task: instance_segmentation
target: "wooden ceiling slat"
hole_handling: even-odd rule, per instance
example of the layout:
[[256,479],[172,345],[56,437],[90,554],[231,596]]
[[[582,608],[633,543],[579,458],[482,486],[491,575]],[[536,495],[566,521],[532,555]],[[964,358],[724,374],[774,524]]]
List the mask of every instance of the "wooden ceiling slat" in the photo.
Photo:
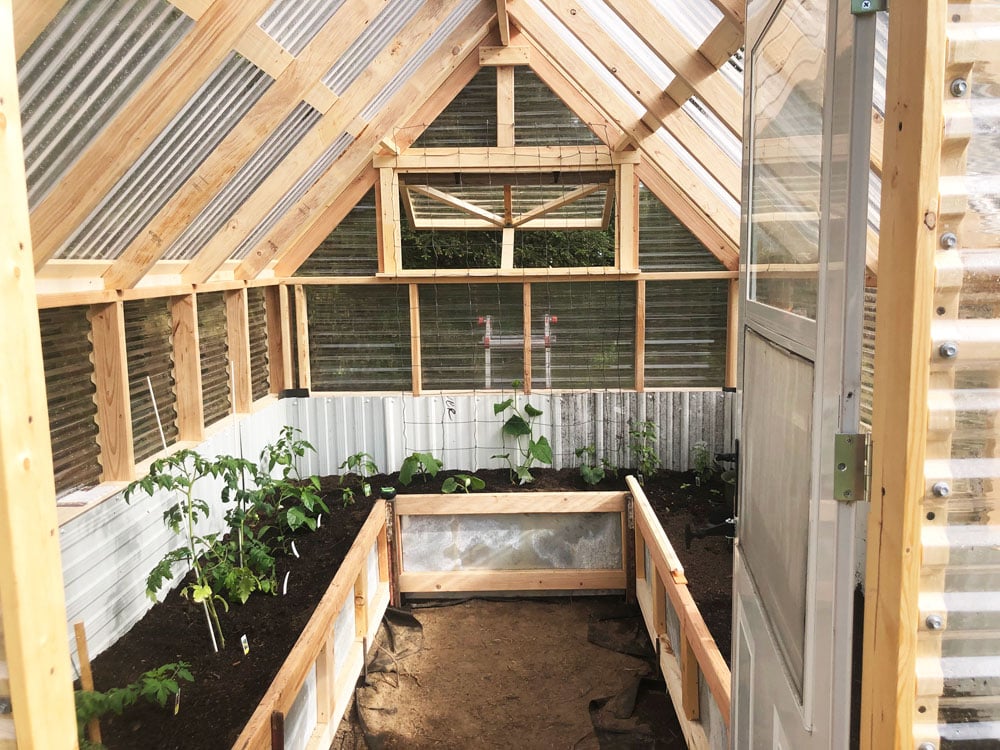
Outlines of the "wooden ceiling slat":
[[[431,36],[451,10],[451,4],[434,3],[423,6],[399,33],[393,43],[380,53],[344,94],[336,107],[320,121],[243,205],[227,224],[208,244],[181,275],[187,282],[200,283],[209,278],[268,213],[280,198],[290,190],[301,176],[355,120],[374,94],[382,89],[415,51]],[[469,28],[484,26],[495,18],[495,8],[492,3],[481,2],[460,26],[467,34]],[[370,124],[360,123],[358,134],[363,131],[367,143],[373,130]],[[414,99],[422,97],[422,89],[404,85]],[[368,148],[368,154],[379,143],[377,139]],[[450,40],[462,39],[452,34]]]
[[232,50],[246,31],[270,4],[270,0],[216,0],[174,50],[153,72],[123,110],[114,118],[31,214],[32,232],[36,242],[34,255],[36,268],[49,259],[150,144]]
[[104,276],[105,288],[132,288],[181,234],[189,222],[201,212],[274,130],[310,92],[353,41],[385,6],[387,0],[374,3],[363,0],[353,0],[344,5],[324,26],[309,44],[197,170],[180,190],[175,194],[125,250]]

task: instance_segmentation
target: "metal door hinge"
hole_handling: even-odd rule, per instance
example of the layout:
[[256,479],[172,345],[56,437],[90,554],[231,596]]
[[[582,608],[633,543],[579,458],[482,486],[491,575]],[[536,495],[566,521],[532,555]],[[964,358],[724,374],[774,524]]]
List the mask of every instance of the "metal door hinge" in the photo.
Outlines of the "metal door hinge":
[[888,10],[888,0],[851,0],[851,12],[855,15],[867,15]]
[[869,490],[871,471],[871,450],[870,435],[866,433],[857,433],[853,434],[835,434],[834,499],[843,502],[867,501],[869,497]]

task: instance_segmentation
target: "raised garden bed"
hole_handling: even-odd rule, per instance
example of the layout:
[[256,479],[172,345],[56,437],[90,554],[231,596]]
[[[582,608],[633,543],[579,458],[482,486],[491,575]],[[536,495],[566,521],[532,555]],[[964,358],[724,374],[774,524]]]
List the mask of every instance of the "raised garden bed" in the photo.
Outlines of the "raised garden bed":
[[[174,660],[190,661],[196,682],[183,688],[182,707],[177,717],[154,707],[136,708],[123,716],[103,721],[105,742],[109,748],[143,747],[156,748],[215,748],[232,746],[239,736],[325,592],[373,503],[359,496],[356,504],[345,509],[339,507],[337,478],[325,478],[323,485],[332,511],[317,532],[297,535],[296,544],[301,557],[280,561],[278,579],[290,573],[287,596],[253,596],[246,605],[233,605],[223,624],[232,638],[229,649],[214,655],[208,646],[203,613],[173,592],[147,615],[133,630],[95,661],[95,678],[99,690],[127,683],[146,669]],[[489,482],[486,492],[525,489],[548,492],[557,487],[577,490],[585,487],[575,470],[537,471],[537,481],[527,489],[511,486],[507,471],[477,472]],[[574,574],[552,573],[560,581],[537,584],[546,588],[573,589],[600,585],[617,588],[608,571],[597,572],[598,580],[570,581]],[[646,491],[659,506],[661,494],[657,487],[662,482],[675,489],[681,484],[693,484],[690,476],[663,472],[647,481]],[[670,510],[665,506],[660,510],[674,522],[690,516],[696,523],[715,506],[689,508],[692,499]],[[287,712],[304,675],[301,663],[279,689],[284,704],[279,710]],[[695,540],[691,553],[678,549],[689,569],[700,575],[702,546],[721,546],[716,540]],[[510,581],[491,590],[529,590],[524,573],[515,573]],[[418,581],[417,587],[442,592],[449,583],[439,577]],[[731,567],[715,550],[704,563],[706,570]],[[372,486],[398,485],[394,477],[373,477]],[[429,488],[416,481],[408,491],[433,491],[439,486],[440,476]],[[601,491],[625,490],[623,481],[601,483]],[[478,589],[482,582],[463,573],[464,589]],[[720,640],[728,636],[729,612],[716,618],[726,625],[725,632],[712,630]],[[237,641],[245,633],[251,650],[245,656]],[[441,509],[454,500],[441,496]],[[403,575],[402,588],[415,586]],[[341,584],[339,597],[350,599]],[[725,583],[725,601],[728,606],[729,583]],[[717,498],[706,492],[706,503]]]

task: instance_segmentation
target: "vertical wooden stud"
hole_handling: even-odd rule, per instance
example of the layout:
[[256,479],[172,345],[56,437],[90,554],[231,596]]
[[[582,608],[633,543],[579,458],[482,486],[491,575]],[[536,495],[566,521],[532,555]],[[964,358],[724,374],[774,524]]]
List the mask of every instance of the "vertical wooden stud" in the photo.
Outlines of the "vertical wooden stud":
[[377,550],[379,579],[380,583],[389,581],[389,557],[388,534],[387,526],[383,526],[377,537]]
[[728,287],[727,325],[725,374],[724,384],[728,387],[736,387],[738,378],[739,323],[738,316],[740,297],[738,279],[730,279]]
[[89,312],[94,363],[94,380],[96,389],[97,421],[99,428],[100,463],[102,468],[101,482],[130,481],[135,478],[135,460],[125,336],[124,307],[121,301],[92,306]]
[[646,302],[646,280],[637,280],[636,285],[636,307],[635,328],[634,361],[635,390],[640,393],[645,390],[645,354]]
[[919,577],[921,557],[921,504],[926,491],[924,468],[928,420],[928,390],[935,275],[934,260],[939,244],[938,218],[943,99],[946,90],[945,63],[947,4],[944,0],[914,0],[889,24],[879,267],[874,379],[872,500],[868,527],[861,721],[861,750],[913,747],[915,707]]
[[637,523],[634,533],[635,541],[635,562],[636,576],[637,580],[646,580],[645,561],[645,554],[646,548],[645,539]]
[[197,303],[196,295],[190,294],[169,299],[172,322],[172,340],[178,434],[179,440],[200,442],[204,437],[204,413]]
[[5,219],[0,235],[0,308],[3,312],[0,342],[6,365],[0,409],[0,601],[14,725],[18,748],[74,748],[77,744],[58,525],[46,394],[34,275],[33,252],[27,200],[11,3],[7,2],[0,13],[0,213]]
[[697,659],[688,637],[686,624],[682,620],[681,627],[680,666],[683,710],[687,719],[694,721],[700,719],[699,670]]
[[638,200],[639,182],[636,175],[635,164],[628,162],[617,165],[616,194],[617,203],[616,222],[616,262],[621,270],[627,272],[635,272],[639,271],[638,247],[639,233],[638,210]]
[[287,285],[283,284],[278,287],[281,322],[281,339],[283,343],[281,355],[282,380],[286,388],[296,387],[293,381],[292,341],[290,305]]
[[500,66],[496,68],[497,84],[497,146],[502,147],[513,147],[515,143],[514,98],[514,66]]
[[[268,350],[270,392],[275,395],[290,387],[289,383],[290,379],[285,379],[284,360],[285,356],[284,351],[288,346],[288,339],[283,336],[284,330],[282,319],[281,291],[283,287],[279,285],[275,285],[264,288]],[[284,309],[287,313],[287,301]]]
[[379,266],[381,272],[392,275],[396,274],[402,269],[401,248],[401,221],[399,201],[399,177],[392,168],[380,168],[379,173],[379,180],[377,193],[379,254],[380,261]]
[[658,636],[666,634],[666,591],[658,569],[654,565],[650,572],[650,579],[652,607],[653,611],[653,625],[655,632]]
[[279,711],[273,711],[271,715],[270,728],[271,740],[270,745],[271,750],[284,750],[284,738],[285,732],[284,728],[285,720],[285,714]]
[[303,285],[295,285],[294,290],[295,298],[296,346],[298,365],[298,388],[311,389],[311,365],[309,343],[309,322],[306,291]]
[[522,307],[523,323],[523,388],[525,394],[531,394],[532,388],[532,285],[524,282],[523,287]]
[[501,259],[500,268],[510,270],[514,269],[514,241],[515,231],[513,227],[502,227]]
[[334,634],[332,630],[326,634],[328,635],[316,661],[317,700],[317,723],[322,725],[330,722],[335,706],[336,697],[335,690],[335,673]]
[[248,299],[246,287],[224,291],[224,298],[226,307],[227,339],[231,369],[231,382],[235,388],[235,392],[230,394],[233,413],[250,413],[252,401],[251,368],[249,326]]
[[356,632],[356,636],[359,640],[367,637],[368,627],[368,597],[367,574],[367,565],[361,567],[362,568],[355,582],[354,589],[355,622]]
[[420,395],[422,388],[421,344],[420,327],[419,294],[419,288],[417,284],[409,284],[410,326],[412,389],[414,395]]

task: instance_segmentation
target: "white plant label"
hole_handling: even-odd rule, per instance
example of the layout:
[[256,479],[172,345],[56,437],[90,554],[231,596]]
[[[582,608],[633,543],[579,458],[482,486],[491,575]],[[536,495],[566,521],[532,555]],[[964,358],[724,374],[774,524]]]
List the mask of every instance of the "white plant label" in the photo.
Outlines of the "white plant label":
[[243,649],[244,655],[248,655],[249,651],[249,644],[247,636],[244,634],[241,638],[241,644]]
[[175,697],[173,712],[175,716],[179,713],[181,697],[181,689],[182,688],[178,687]]
[[292,552],[296,558],[299,558],[300,556],[298,552],[294,541],[292,541],[291,544],[291,548]]

